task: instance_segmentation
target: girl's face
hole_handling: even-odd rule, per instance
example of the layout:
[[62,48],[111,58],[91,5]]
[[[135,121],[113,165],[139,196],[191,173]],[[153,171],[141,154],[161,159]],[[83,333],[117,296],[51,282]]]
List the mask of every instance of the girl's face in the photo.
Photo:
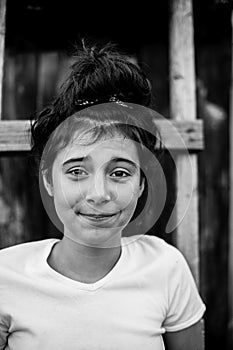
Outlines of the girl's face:
[[114,137],[100,140],[91,145],[87,145],[90,137],[86,136],[87,142],[76,140],[60,151],[55,159],[52,169],[52,180],[48,181],[47,176],[43,175],[44,183],[49,195],[53,196],[56,211],[64,226],[64,235],[77,242],[86,245],[92,246],[111,247],[119,245],[122,230],[129,222],[133,214],[137,204],[138,199],[141,195],[144,189],[144,181],[140,181],[140,170],[138,153],[134,142],[116,134]]

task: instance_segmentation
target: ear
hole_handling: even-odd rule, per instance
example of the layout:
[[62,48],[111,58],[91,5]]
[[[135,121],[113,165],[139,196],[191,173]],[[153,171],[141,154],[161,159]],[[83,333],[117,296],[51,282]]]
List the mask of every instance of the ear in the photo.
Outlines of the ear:
[[53,197],[53,186],[51,177],[48,172],[48,170],[44,170],[43,172],[42,170],[42,177],[44,186],[49,196]]
[[144,190],[145,186],[145,178],[143,177],[141,181],[141,183],[139,187],[139,193],[138,198],[140,198]]

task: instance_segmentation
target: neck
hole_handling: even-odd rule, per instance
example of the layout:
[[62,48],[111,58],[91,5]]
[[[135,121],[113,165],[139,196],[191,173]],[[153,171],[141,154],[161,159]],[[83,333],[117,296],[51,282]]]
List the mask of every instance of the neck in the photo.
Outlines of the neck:
[[93,283],[104,277],[114,266],[117,262],[121,253],[121,248],[120,244],[114,247],[104,248],[86,246],[73,241],[65,235],[62,240],[54,246],[48,259],[48,263],[53,269],[69,278],[85,283]]

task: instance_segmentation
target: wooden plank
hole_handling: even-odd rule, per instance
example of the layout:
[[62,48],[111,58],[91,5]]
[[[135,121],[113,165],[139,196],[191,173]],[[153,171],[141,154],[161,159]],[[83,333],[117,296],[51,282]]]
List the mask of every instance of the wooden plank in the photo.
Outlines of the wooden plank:
[[[184,122],[174,121],[170,122],[162,120],[155,122],[161,132],[161,136],[165,146],[169,149],[173,149],[182,151],[182,149],[187,148],[190,150],[200,150],[203,148],[202,129],[203,125],[201,120],[192,121]],[[0,122],[0,152],[11,152],[30,151],[30,135],[29,131],[30,121],[28,120],[16,120],[6,121],[4,120]]]
[[186,121],[170,120],[161,120],[155,122],[159,129],[161,133],[161,137],[164,144],[168,149],[182,150],[185,147],[190,150],[195,151],[201,150],[204,148],[203,131],[203,121],[201,120]]
[[[37,110],[40,110],[49,104],[53,101],[54,97],[59,91],[59,87],[65,80],[66,74],[64,77],[64,68],[66,68],[66,71],[69,71],[69,67],[70,65],[68,61],[68,57],[60,52],[41,52],[38,57],[38,75],[37,98]],[[63,80],[60,79],[62,76]]]
[[232,350],[233,344],[233,297],[232,299],[233,293],[233,10],[232,13],[232,53],[231,82],[230,110],[229,134],[229,158],[230,163],[229,170],[229,185],[230,189],[229,200],[229,239],[228,262],[228,280],[229,278],[228,286],[229,306],[228,310],[229,314],[228,325],[228,348]]
[[0,0],[0,118],[1,120],[2,112],[2,91],[3,81],[4,65],[4,61],[5,41],[5,25],[6,5],[6,0]]
[[[171,116],[174,120],[185,121],[194,121],[196,118],[196,108],[194,54],[193,29],[192,0],[172,0],[170,4],[169,52],[170,68],[170,110]],[[199,233],[198,204],[198,184],[197,159],[196,155],[190,155],[191,168],[189,161],[186,156],[180,155],[177,160],[177,173],[179,173],[177,180],[177,222],[180,223],[176,231],[176,245],[183,253],[187,259],[197,284],[199,283]],[[190,196],[190,186],[194,188]]]
[[5,52],[4,75],[4,83],[2,107],[2,119],[7,120],[26,119],[30,118],[30,114],[37,109],[36,103],[37,83],[37,56],[39,55],[33,52],[19,53],[13,52]]
[[28,151],[30,148],[30,137],[29,131],[30,121],[26,120],[4,121],[6,120],[0,122],[0,152],[19,151]]

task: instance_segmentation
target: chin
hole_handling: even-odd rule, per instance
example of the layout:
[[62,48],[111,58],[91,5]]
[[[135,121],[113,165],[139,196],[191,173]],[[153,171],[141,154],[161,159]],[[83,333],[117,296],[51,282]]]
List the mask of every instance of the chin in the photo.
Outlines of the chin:
[[104,248],[117,247],[120,245],[122,230],[118,228],[105,229],[101,228],[97,229],[96,228],[94,229],[87,229],[85,230],[85,234],[81,236],[76,234],[78,233],[76,232],[80,232],[80,229],[75,230],[65,230],[64,235],[73,241],[77,243],[85,246],[94,247]]

